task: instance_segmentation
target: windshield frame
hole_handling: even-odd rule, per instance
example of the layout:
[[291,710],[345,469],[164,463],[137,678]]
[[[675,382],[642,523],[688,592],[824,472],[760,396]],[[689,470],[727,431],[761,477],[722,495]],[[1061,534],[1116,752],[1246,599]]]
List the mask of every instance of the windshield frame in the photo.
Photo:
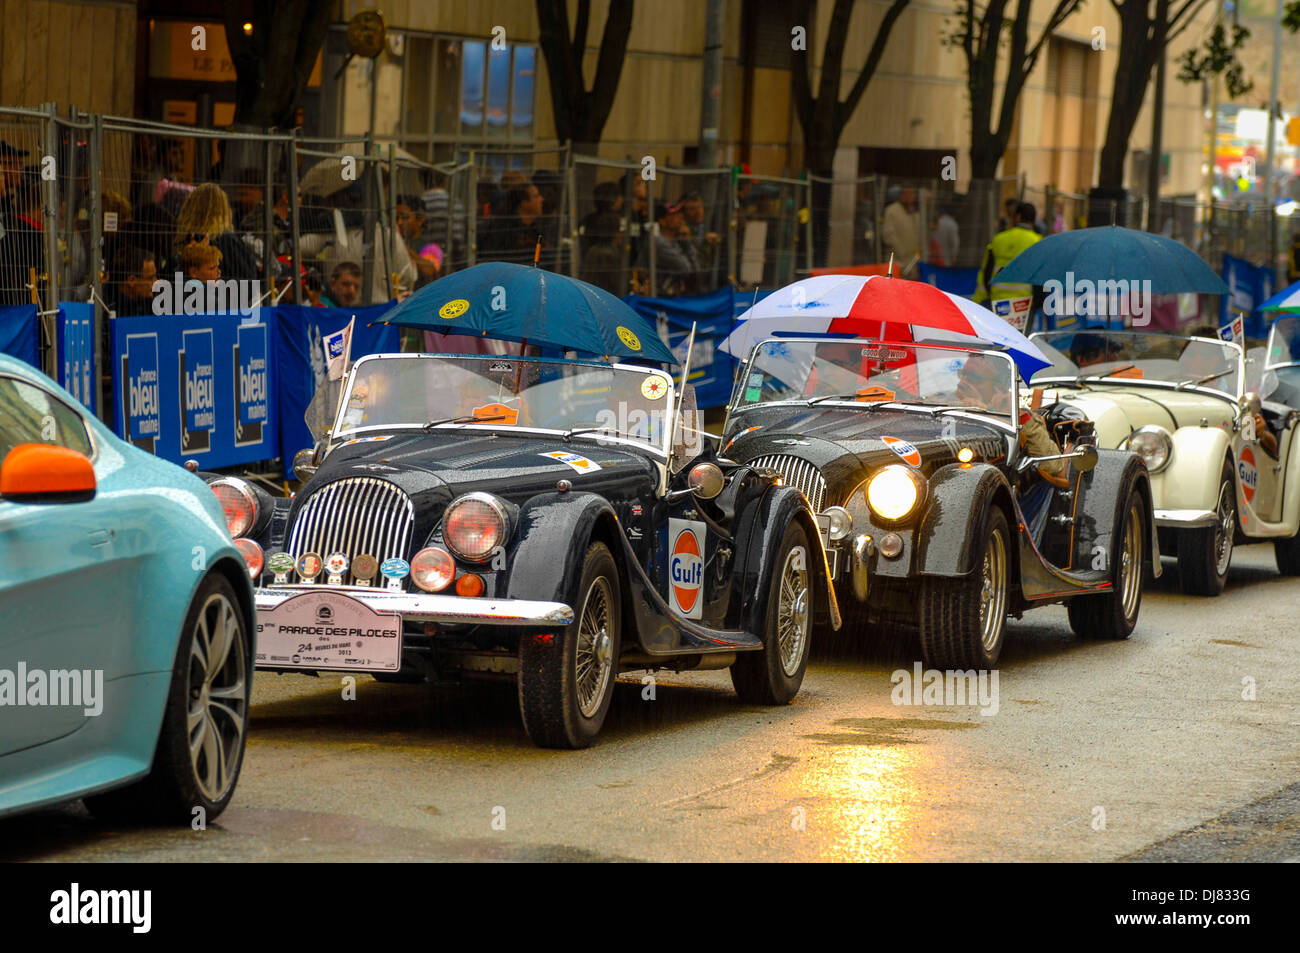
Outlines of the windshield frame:
[[1165,338],[1188,342],[1197,341],[1219,345],[1235,353],[1237,362],[1235,394],[1209,386],[1212,382],[1179,386],[1179,382],[1145,378],[1114,377],[1102,374],[1086,374],[1057,377],[1040,377],[1036,373],[1028,385],[1031,389],[1068,384],[1071,389],[1082,389],[1077,382],[1089,385],[1096,383],[1132,387],[1150,387],[1165,390],[1197,393],[1235,403],[1239,402],[1244,392],[1247,371],[1243,346],[1236,343],[1215,338],[1160,332],[1144,332],[1126,328],[1109,330],[1083,329],[1036,332],[1029,337],[1031,341],[1042,341],[1057,350],[1047,336],[1053,334],[1093,333]]
[[1268,356],[1272,350],[1272,346],[1277,330],[1278,324],[1283,321],[1289,319],[1300,322],[1300,313],[1292,311],[1288,312],[1279,312],[1279,316],[1275,318],[1269,330],[1269,335],[1265,344],[1265,358],[1264,371],[1279,368],[1300,366],[1300,360],[1294,360],[1275,363],[1271,362]]
[[862,410],[864,405],[853,399],[820,399],[813,405],[806,399],[789,399],[755,402],[740,402],[745,377],[762,347],[769,343],[833,343],[873,345],[889,345],[1001,356],[1011,366],[1011,416],[1004,417],[972,408],[964,408],[951,405],[934,405],[905,400],[884,401],[866,406],[888,406],[892,409],[913,413],[925,413],[934,416],[938,406],[950,407],[945,413],[992,425],[1011,434],[1017,433],[1016,409],[1020,407],[1020,382],[1018,370],[1010,355],[1002,348],[959,344],[949,341],[887,341],[871,338],[836,336],[782,336],[765,337],[753,346],[744,361],[738,364],[724,432],[730,428],[732,418],[747,411],[780,406],[811,407],[833,407]]
[[[344,437],[380,431],[424,431],[427,425],[422,423],[386,423],[344,428],[343,421],[348,402],[347,395],[351,393],[358,370],[375,360],[456,360],[521,361],[530,363],[588,367],[599,370],[618,370],[663,377],[670,385],[666,396],[669,416],[664,425],[665,434],[660,446],[613,431],[581,428],[584,432],[573,436],[596,437],[602,441],[650,451],[667,459],[670,453],[673,433],[675,429],[677,383],[669,372],[653,367],[605,362],[529,356],[410,352],[370,354],[359,358],[352,364],[340,390],[338,405],[332,418],[330,445],[338,445]],[[443,424],[434,429],[454,428],[513,434],[528,434],[546,436],[564,436],[566,429],[526,427],[487,421],[481,423]]]

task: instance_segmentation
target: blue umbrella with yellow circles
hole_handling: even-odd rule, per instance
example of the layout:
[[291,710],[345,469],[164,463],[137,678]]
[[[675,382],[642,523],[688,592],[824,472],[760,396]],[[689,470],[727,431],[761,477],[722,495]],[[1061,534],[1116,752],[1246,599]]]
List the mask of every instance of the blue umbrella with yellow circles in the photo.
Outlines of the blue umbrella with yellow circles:
[[506,262],[485,262],[436,280],[417,291],[385,314],[377,323],[513,341],[614,358],[637,358],[670,364],[680,363],[650,325],[618,297],[583,281],[538,268]]

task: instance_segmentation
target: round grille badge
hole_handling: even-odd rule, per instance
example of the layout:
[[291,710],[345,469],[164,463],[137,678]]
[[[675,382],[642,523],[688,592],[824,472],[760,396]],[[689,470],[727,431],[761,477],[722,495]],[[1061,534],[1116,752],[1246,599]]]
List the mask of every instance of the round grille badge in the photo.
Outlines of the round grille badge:
[[267,562],[267,568],[274,573],[279,574],[284,574],[292,571],[295,567],[295,561],[291,555],[285,552],[277,552],[270,556]]
[[374,578],[378,569],[378,562],[374,557],[367,554],[363,554],[358,556],[353,560],[352,567],[352,571],[355,578],[368,580]]
[[303,554],[298,560],[297,567],[299,575],[307,579],[313,579],[320,574],[322,567],[321,557],[317,554],[313,552]]
[[380,573],[385,577],[391,579],[401,579],[408,575],[410,571],[409,565],[405,560],[398,558],[389,558],[384,561],[380,567]]
[[464,314],[470,308],[470,303],[465,299],[454,299],[441,306],[438,313],[440,317],[446,320],[452,320]]
[[326,559],[325,566],[327,572],[331,575],[341,575],[347,571],[349,563],[348,558],[345,554],[340,553],[336,553],[331,555]]

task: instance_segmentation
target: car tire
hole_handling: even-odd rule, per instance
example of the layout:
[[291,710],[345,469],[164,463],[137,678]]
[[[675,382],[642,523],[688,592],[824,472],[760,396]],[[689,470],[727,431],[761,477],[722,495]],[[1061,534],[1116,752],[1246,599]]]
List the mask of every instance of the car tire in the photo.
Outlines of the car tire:
[[1275,560],[1280,573],[1285,576],[1295,576],[1300,575],[1300,536],[1283,539],[1278,539],[1274,541]]
[[605,543],[593,542],[587,549],[577,593],[574,622],[558,633],[526,634],[520,638],[518,690],[520,710],[526,731],[535,744],[542,747],[575,749],[589,746],[602,728],[612,699],[620,654],[622,614],[619,575],[614,559]]
[[788,704],[800,690],[808,661],[815,607],[816,580],[812,565],[812,551],[806,530],[797,519],[792,519],[785,530],[769,584],[769,595],[764,624],[762,649],[739,654],[730,669],[733,686],[741,700],[749,704],[775,706]]
[[1076,597],[1066,602],[1070,625],[1075,634],[1082,638],[1121,640],[1129,638],[1135,628],[1141,604],[1143,573],[1145,558],[1145,504],[1138,492],[1130,491],[1116,538],[1121,541],[1120,553],[1113,563],[1113,583],[1110,591],[1103,594]]
[[1217,596],[1223,591],[1230,564],[1236,527],[1236,492],[1231,465],[1225,461],[1219,486],[1215,511],[1218,518],[1215,526],[1202,529],[1183,531],[1179,541],[1178,562],[1183,592],[1190,595]]
[[966,578],[923,577],[920,588],[919,633],[922,657],[927,667],[949,670],[990,669],[996,665],[1005,640],[1011,558],[1011,538],[1006,517],[1000,508],[989,509],[980,549],[975,555],[974,570]]
[[162,724],[150,774],[129,786],[85,799],[89,811],[101,820],[193,823],[201,817],[205,825],[215,819],[231,801],[238,780],[246,742],[252,679],[248,626],[230,582],[214,572],[202,581],[186,616],[177,648]]

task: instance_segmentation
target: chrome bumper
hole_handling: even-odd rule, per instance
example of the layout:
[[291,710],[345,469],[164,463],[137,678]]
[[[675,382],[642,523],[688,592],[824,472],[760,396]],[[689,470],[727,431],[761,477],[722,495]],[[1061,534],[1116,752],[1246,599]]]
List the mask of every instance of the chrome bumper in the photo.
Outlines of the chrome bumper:
[[254,599],[257,610],[271,609],[290,598],[303,593],[327,589],[350,597],[378,612],[397,613],[406,621],[497,625],[501,626],[532,625],[567,625],[573,622],[574,610],[564,603],[512,599],[471,598],[449,595],[418,593],[346,586],[295,585],[254,589]]
[[1212,510],[1178,509],[1155,509],[1154,514],[1155,523],[1159,527],[1186,528],[1200,528],[1214,526],[1219,522],[1219,516]]

